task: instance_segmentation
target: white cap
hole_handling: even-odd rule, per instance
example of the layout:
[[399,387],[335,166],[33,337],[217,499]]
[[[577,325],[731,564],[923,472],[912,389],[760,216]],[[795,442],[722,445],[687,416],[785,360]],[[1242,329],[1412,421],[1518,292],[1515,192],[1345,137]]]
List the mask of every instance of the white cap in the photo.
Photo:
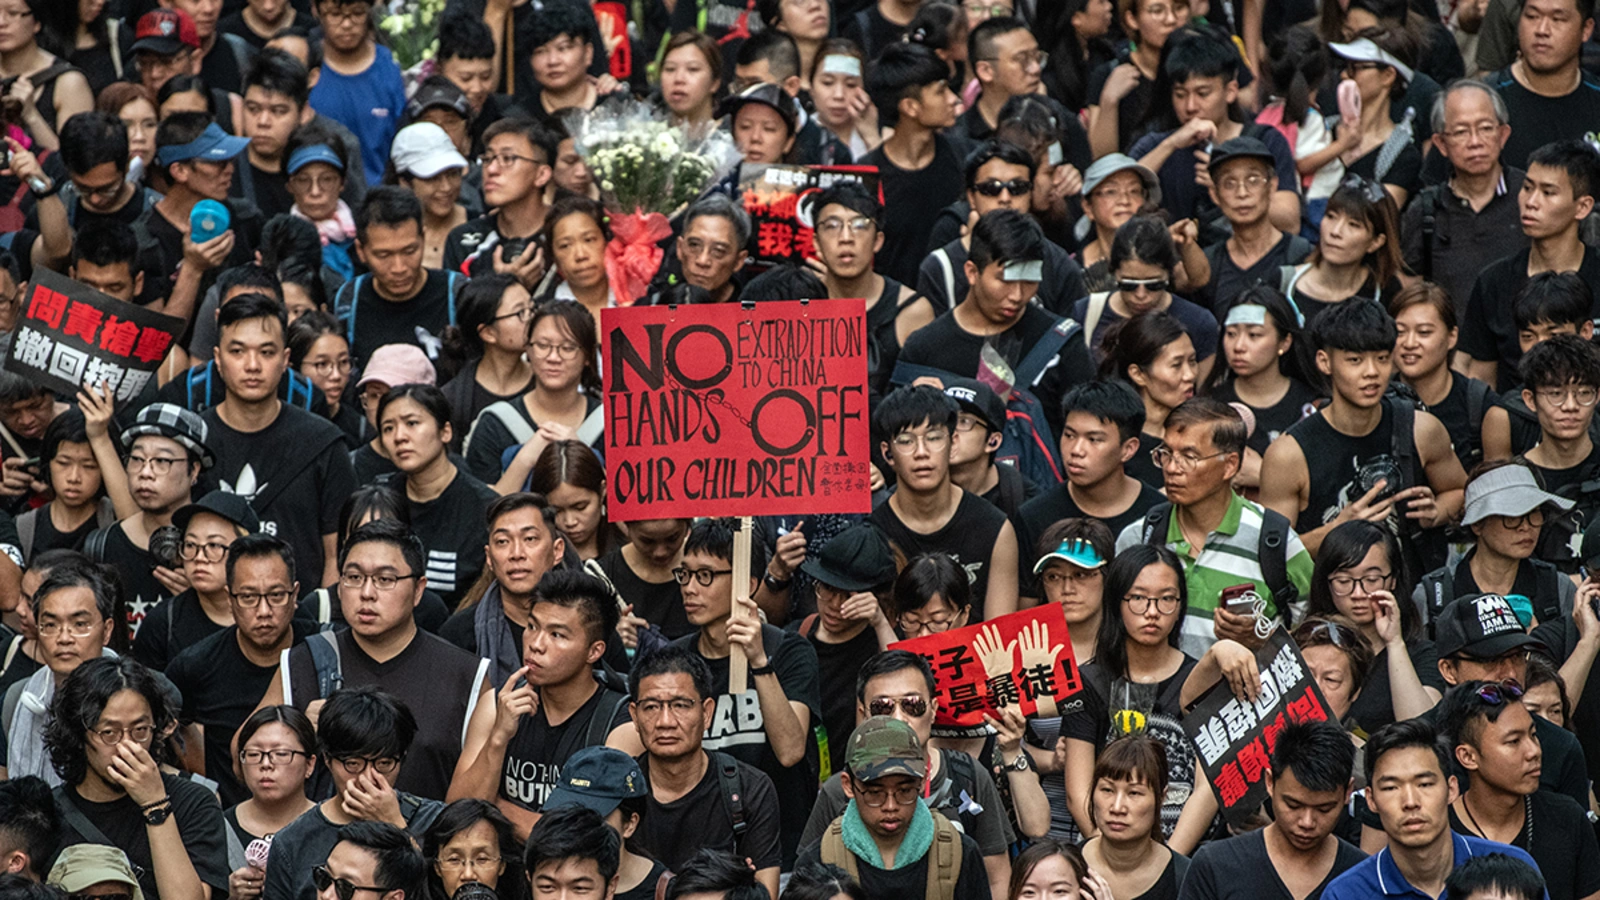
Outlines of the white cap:
[[1345,43],[1329,43],[1329,49],[1338,56],[1346,60],[1378,63],[1392,67],[1397,71],[1404,82],[1408,83],[1414,79],[1414,70],[1389,52],[1381,48],[1370,39],[1362,37]]
[[402,129],[396,134],[391,147],[391,159],[398,173],[409,174],[423,178],[432,178],[447,170],[468,168],[469,163],[460,153],[446,132],[439,125],[429,122],[417,122]]

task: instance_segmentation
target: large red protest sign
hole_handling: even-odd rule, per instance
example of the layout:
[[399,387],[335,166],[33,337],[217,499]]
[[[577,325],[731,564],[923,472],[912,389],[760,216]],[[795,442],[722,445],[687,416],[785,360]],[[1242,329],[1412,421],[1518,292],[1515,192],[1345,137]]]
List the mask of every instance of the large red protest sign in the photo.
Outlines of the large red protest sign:
[[868,405],[866,381],[867,338],[863,299],[827,301],[614,308],[602,311],[608,516],[613,522],[673,517],[866,512],[870,510]]
[[1292,638],[1279,628],[1256,653],[1262,689],[1254,702],[1236,699],[1225,679],[1210,687],[1183,720],[1183,725],[1216,792],[1224,819],[1237,827],[1244,827],[1260,808],[1267,796],[1264,778],[1279,735],[1288,724],[1330,719],[1329,709]]
[[751,217],[753,229],[750,250],[754,262],[764,264],[802,264],[806,258],[815,258],[814,236],[816,212],[812,201],[820,191],[843,180],[860,183],[881,200],[878,170],[873,166],[806,166],[782,164],[745,164],[740,171],[740,202]]
[[125,401],[142,393],[184,326],[184,321],[113,298],[49,270],[36,268],[34,278],[25,291],[20,314],[4,364],[6,369],[70,396],[86,385],[108,384],[117,400]]
[[890,649],[902,649],[922,655],[934,670],[938,705],[934,733],[943,736],[979,734],[985,715],[998,718],[1000,707],[1016,705],[1026,717],[1060,715],[1063,701],[1082,688],[1063,611],[1058,604],[1049,603],[970,626],[890,644]]

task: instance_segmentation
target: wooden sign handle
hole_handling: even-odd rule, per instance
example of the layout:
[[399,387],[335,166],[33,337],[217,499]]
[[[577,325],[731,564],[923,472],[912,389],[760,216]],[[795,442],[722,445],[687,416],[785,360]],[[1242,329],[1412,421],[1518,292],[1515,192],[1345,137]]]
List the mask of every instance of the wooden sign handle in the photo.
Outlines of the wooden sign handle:
[[[739,527],[734,536],[732,554],[733,598],[729,623],[748,617],[744,608],[744,601],[750,599],[750,569],[753,517],[744,516],[739,518]],[[742,695],[748,688],[748,663],[743,646],[732,643],[729,666],[729,692],[735,696]]]

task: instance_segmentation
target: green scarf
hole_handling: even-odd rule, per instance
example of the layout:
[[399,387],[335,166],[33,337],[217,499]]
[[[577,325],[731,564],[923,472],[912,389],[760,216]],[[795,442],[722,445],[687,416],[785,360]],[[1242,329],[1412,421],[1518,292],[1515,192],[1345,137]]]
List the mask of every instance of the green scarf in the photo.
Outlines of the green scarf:
[[[895,870],[906,868],[924,858],[931,846],[935,833],[933,817],[925,803],[919,798],[896,856]],[[851,799],[842,818],[842,838],[846,849],[862,861],[876,868],[886,869],[877,845],[861,819],[855,799]]]

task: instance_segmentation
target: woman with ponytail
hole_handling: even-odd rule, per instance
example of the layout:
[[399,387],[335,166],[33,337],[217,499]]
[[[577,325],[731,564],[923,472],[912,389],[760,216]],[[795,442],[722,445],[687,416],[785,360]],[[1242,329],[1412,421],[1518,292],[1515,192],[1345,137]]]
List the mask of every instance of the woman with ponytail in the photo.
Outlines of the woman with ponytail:
[[1275,98],[1256,118],[1256,122],[1277,128],[1293,148],[1306,202],[1306,219],[1314,229],[1319,225],[1329,199],[1346,171],[1339,155],[1356,146],[1360,139],[1359,123],[1343,123],[1332,129],[1318,106],[1317,92],[1327,73],[1329,62],[1326,44],[1311,27],[1292,26],[1269,43],[1266,74]]
[[452,449],[458,451],[478,414],[492,403],[520,398],[533,384],[533,365],[524,357],[533,307],[529,292],[511,275],[497,273],[474,278],[463,287],[458,298],[457,324],[446,329],[443,335],[446,355],[454,357],[460,366],[458,373],[441,388],[450,404],[452,429],[455,435]]

